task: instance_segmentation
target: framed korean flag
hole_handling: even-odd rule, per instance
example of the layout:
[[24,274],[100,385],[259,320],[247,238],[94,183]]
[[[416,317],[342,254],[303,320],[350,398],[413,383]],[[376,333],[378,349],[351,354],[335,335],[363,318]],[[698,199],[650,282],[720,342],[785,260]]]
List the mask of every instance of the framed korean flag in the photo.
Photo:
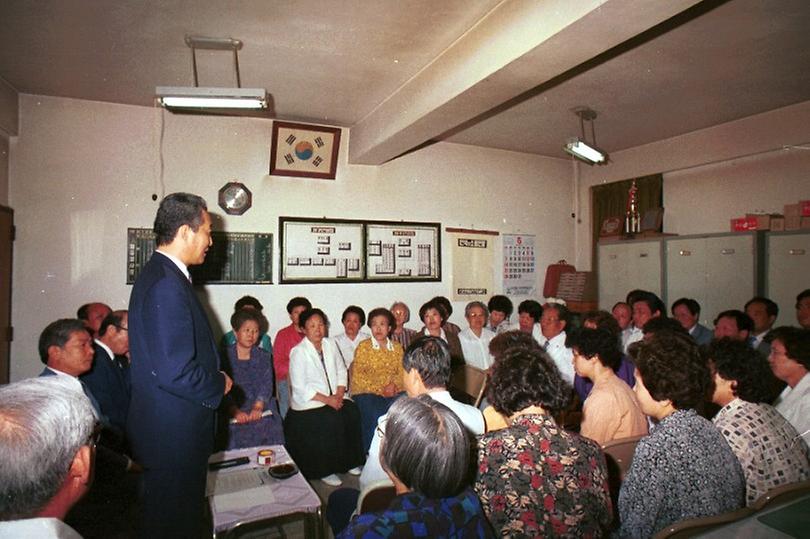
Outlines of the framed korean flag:
[[270,175],[306,177],[324,179],[335,179],[341,130],[338,128],[274,121],[273,126],[270,161]]

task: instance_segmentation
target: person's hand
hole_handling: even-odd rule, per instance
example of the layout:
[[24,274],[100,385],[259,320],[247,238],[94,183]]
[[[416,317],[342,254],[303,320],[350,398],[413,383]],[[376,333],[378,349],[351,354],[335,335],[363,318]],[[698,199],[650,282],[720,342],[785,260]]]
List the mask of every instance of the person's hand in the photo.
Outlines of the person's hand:
[[230,391],[233,385],[233,381],[224,371],[220,371],[225,379],[224,394],[228,394]]
[[397,388],[395,384],[392,382],[390,382],[383,388],[382,392],[383,396],[387,398],[393,397],[397,392]]
[[250,420],[250,416],[246,413],[242,411],[237,411],[235,415],[234,414],[234,418],[238,424],[244,424],[249,422]]
[[255,422],[261,420],[262,416],[262,410],[254,407],[250,412],[248,421],[253,422]]
[[336,410],[340,410],[343,405],[342,399],[337,395],[332,395],[327,398],[327,404],[331,407]]

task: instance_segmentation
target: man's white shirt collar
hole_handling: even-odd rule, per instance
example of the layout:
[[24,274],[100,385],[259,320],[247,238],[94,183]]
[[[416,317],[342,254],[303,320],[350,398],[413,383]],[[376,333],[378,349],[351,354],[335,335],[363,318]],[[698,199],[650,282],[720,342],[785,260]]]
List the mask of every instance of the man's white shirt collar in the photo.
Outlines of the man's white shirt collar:
[[189,272],[187,266],[181,260],[174,256],[166,252],[162,251],[158,249],[157,252],[166,257],[174,263],[186,277],[189,281],[191,280]]
[[101,341],[97,339],[94,339],[95,344],[96,344],[104,350],[105,350],[110,360],[114,359],[114,355],[112,351],[106,344]]

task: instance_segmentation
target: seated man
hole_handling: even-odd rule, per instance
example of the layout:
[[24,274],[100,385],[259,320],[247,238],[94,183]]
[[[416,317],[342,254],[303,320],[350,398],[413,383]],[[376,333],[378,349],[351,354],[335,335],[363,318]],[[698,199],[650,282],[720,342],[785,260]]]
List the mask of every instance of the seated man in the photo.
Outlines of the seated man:
[[[423,337],[413,342],[403,356],[403,367],[405,372],[403,380],[406,393],[410,397],[426,394],[449,408],[458,416],[461,422],[476,436],[484,433],[484,422],[482,413],[475,407],[453,400],[447,388],[450,381],[451,369],[450,353],[446,343],[439,337]],[[377,428],[373,436],[368,456],[359,481],[360,490],[376,482],[390,480],[380,462],[380,449],[387,419],[387,414],[379,418]],[[327,518],[336,534],[346,526],[357,502],[359,491],[352,489],[339,489],[332,494],[327,505]]]
[[0,387],[0,463],[0,537],[58,537],[75,539],[81,537],[71,528],[62,522],[69,510],[87,491],[93,478],[94,456],[94,428],[96,421],[92,406],[78,384],[65,377],[56,376],[25,380]]
[[767,362],[761,354],[739,341],[720,339],[701,350],[712,371],[714,380],[712,402],[722,407],[712,420],[714,424],[724,437],[740,462],[746,482],[746,502],[749,506],[769,490],[778,486],[810,479],[810,453],[806,444],[796,443],[798,436],[795,428],[776,410],[767,404],[773,376]]
[[758,296],[748,301],[744,307],[745,313],[752,319],[754,326],[752,333],[753,341],[753,347],[759,351],[766,357],[770,354],[770,344],[765,338],[773,326],[778,316],[779,309],[777,304],[769,298]]
[[647,322],[654,318],[665,316],[666,309],[664,304],[660,298],[655,294],[651,292],[640,290],[633,290],[628,295],[628,303],[631,307],[632,313],[632,327],[631,331],[623,336],[623,352],[627,354],[630,345],[643,339],[643,329]]
[[713,339],[713,334],[711,330],[699,323],[701,309],[699,304],[696,300],[689,298],[680,298],[672,304],[671,311],[673,316],[699,345],[704,345],[709,343]]
[[77,311],[77,318],[83,321],[91,335],[95,337],[98,333],[102,320],[113,311],[108,305],[98,302],[83,304]]
[[753,322],[749,316],[740,310],[727,310],[720,313],[715,319],[714,338],[718,339],[726,337],[753,345],[752,334],[754,327]]
[[575,374],[573,364],[573,353],[570,348],[566,347],[566,327],[568,326],[570,317],[568,309],[563,305],[556,303],[546,303],[543,308],[539,326],[535,326],[532,335],[553,361],[560,373],[563,379],[569,386],[573,387]]
[[126,431],[126,420],[129,406],[130,392],[129,364],[125,355],[129,349],[128,314],[126,310],[113,311],[102,321],[97,337],[94,341],[94,355],[92,368],[78,377],[86,385],[99,404],[101,413],[108,418],[109,422],[122,433]]

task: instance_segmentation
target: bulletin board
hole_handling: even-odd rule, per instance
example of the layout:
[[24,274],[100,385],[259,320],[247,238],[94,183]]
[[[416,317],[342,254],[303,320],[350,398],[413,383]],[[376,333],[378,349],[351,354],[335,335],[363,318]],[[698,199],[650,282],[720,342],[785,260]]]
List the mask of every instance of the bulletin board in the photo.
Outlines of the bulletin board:
[[390,222],[377,221],[366,223],[366,258],[367,280],[376,282],[395,281],[441,281],[441,228],[439,223]]
[[284,217],[279,218],[281,269],[280,282],[284,284],[297,283],[322,283],[363,282],[365,275],[364,225],[362,221]]

